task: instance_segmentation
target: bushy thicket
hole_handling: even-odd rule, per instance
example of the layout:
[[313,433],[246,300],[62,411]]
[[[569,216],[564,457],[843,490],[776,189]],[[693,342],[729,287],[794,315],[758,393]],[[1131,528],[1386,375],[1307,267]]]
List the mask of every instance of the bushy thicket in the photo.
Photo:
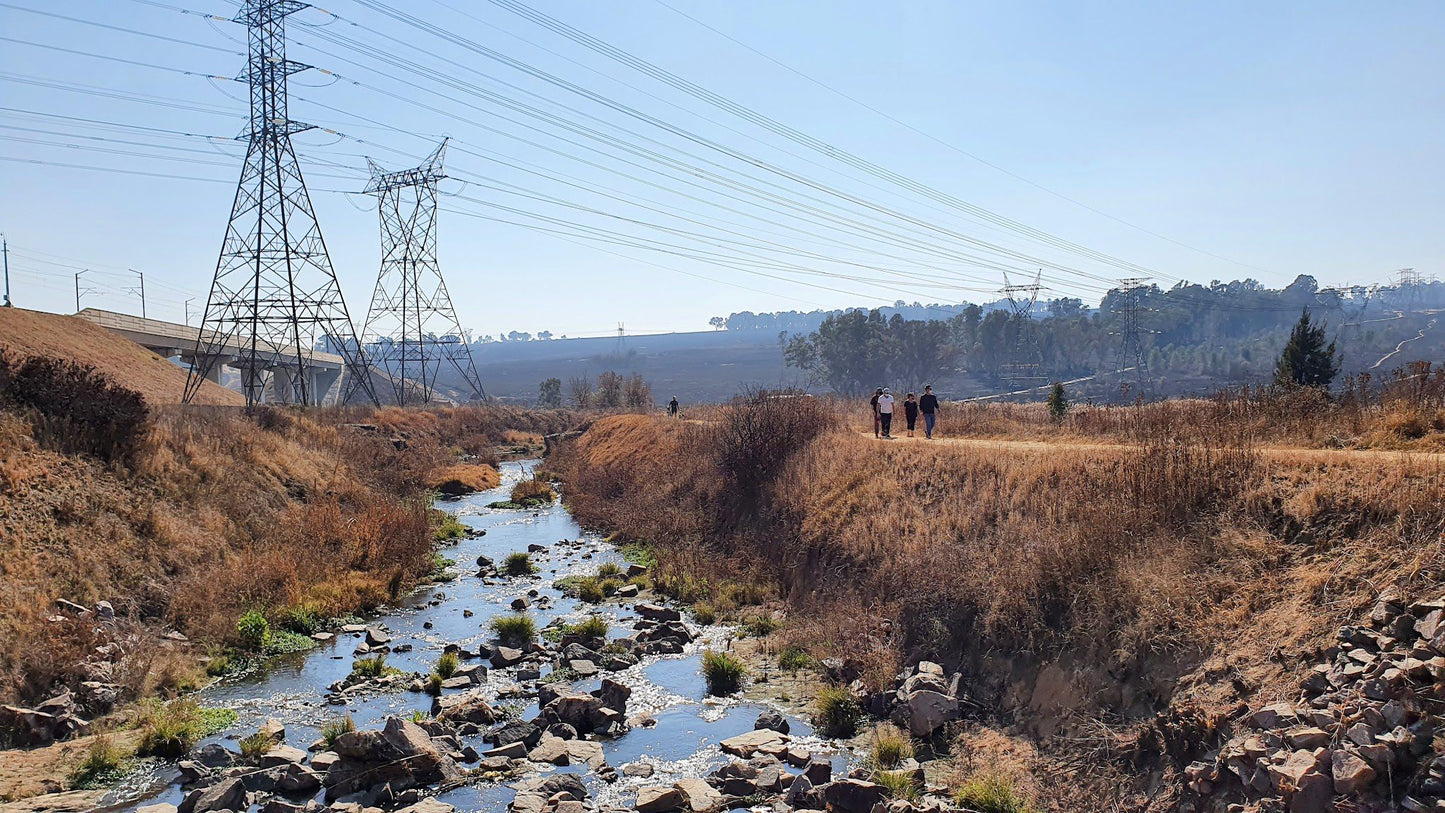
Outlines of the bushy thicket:
[[0,351],[0,404],[25,415],[34,427],[36,439],[49,448],[68,453],[90,454],[108,463],[127,463],[134,457],[144,439],[148,418],[148,409],[141,395],[115,383],[92,367],[71,361],[47,357],[14,358]]

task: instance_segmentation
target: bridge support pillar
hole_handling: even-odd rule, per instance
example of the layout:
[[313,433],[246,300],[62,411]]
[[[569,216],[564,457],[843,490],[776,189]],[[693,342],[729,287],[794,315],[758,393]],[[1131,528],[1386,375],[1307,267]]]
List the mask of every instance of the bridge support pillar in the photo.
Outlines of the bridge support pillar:
[[291,404],[296,403],[297,399],[295,380],[298,371],[294,368],[290,367],[277,366],[270,369],[271,377],[270,397],[268,400],[278,404]]
[[334,398],[329,398],[341,377],[341,368],[331,369],[310,366],[307,370],[309,377],[310,388],[315,404],[338,403],[340,396],[340,391],[336,393]]

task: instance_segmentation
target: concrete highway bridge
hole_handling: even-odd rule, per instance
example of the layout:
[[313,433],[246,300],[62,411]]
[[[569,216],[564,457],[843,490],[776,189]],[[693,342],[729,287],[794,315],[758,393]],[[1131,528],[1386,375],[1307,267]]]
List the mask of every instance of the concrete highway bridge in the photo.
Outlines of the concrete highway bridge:
[[[263,368],[270,376],[265,395],[267,402],[288,403],[295,401],[293,386],[298,376],[307,376],[308,391],[317,394],[321,403],[339,397],[338,385],[345,362],[341,356],[303,347],[300,354],[302,361],[298,368],[296,348],[273,345],[267,342],[258,342],[257,356],[264,360]],[[77,313],[78,317],[118,333],[168,359],[178,358],[185,366],[197,366],[207,349],[199,345],[199,328],[92,308],[86,308]],[[249,341],[235,336],[221,346],[206,378],[222,385],[222,365],[233,366],[249,353]]]

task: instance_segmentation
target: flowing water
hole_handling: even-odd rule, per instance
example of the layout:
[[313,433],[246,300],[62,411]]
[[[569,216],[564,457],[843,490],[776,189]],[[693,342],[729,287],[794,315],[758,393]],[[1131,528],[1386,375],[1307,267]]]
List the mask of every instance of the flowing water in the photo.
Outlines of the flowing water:
[[[471,649],[490,638],[488,623],[495,616],[509,613],[512,600],[527,596],[539,630],[558,617],[571,622],[598,612],[612,624],[611,638],[627,635],[634,619],[629,604],[611,601],[591,606],[563,596],[551,583],[568,575],[592,575],[603,562],[625,563],[619,553],[595,534],[584,533],[561,503],[539,510],[491,510],[485,505],[507,498],[514,483],[529,475],[535,461],[503,463],[501,487],[459,500],[438,502],[436,507],[454,513],[461,523],[484,534],[441,549],[443,555],[455,561],[456,580],[421,587],[366,623],[386,630],[392,637],[386,663],[407,672],[429,673],[448,643]],[[609,785],[591,774],[587,766],[537,766],[539,771],[581,771],[596,802],[630,806],[640,785],[667,785],[679,778],[703,776],[727,760],[718,748],[719,741],[752,729],[755,718],[765,707],[760,703],[707,697],[700,669],[701,649],[726,644],[729,629],[710,626],[680,655],[646,657],[636,667],[606,675],[633,688],[627,715],[652,714],[657,723],[602,742],[607,762],[619,770],[630,762],[652,763],[656,775],[647,779],[624,777]],[[385,716],[430,712],[431,696],[417,691],[351,697],[347,706],[329,705],[327,687],[349,674],[361,633],[339,633],[336,638],[304,653],[276,658],[251,674],[223,680],[199,694],[201,705],[234,708],[240,717],[234,727],[204,742],[221,742],[234,751],[238,740],[272,717],[286,725],[286,743],[305,750],[326,721],[350,713],[358,729],[379,728]],[[118,811],[156,802],[178,804],[184,796],[170,764],[155,764],[133,776],[112,794]],[[506,784],[486,783],[455,788],[437,797],[464,811],[503,811],[515,792]],[[540,572],[536,578],[479,578],[475,574],[478,555],[500,562],[509,553],[534,545],[546,548],[531,555]],[[535,693],[512,700],[506,694],[519,689],[509,669],[497,669],[483,685],[489,700],[518,705],[524,720],[536,715]],[[846,766],[847,756],[833,743],[815,739],[806,721],[788,716],[793,739],[819,753],[832,753],[836,771]],[[600,677],[575,682],[575,687],[588,692],[600,686]],[[479,736],[461,739],[483,753],[489,747]],[[551,606],[535,607],[543,596]],[[580,540],[580,546],[557,543]]]

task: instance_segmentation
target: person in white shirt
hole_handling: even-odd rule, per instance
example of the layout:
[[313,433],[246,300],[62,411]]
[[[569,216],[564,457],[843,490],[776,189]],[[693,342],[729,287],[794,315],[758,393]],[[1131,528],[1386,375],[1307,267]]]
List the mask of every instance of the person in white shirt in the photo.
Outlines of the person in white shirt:
[[891,439],[891,428],[894,406],[894,398],[891,394],[891,389],[885,388],[878,401],[878,409],[881,422],[882,433],[882,437],[886,439]]

